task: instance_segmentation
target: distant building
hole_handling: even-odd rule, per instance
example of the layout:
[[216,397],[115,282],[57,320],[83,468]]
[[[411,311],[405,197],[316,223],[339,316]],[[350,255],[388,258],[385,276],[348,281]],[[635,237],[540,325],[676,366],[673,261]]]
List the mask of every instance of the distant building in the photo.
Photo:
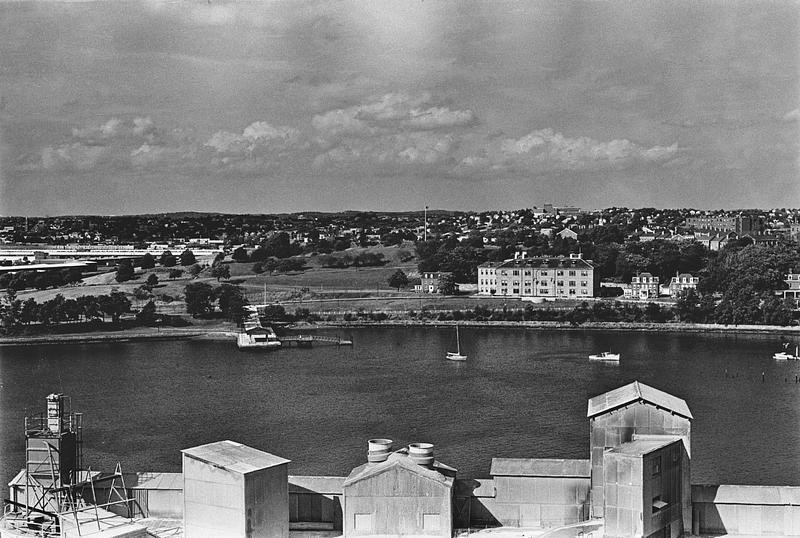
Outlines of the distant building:
[[795,270],[792,272],[788,273],[785,281],[789,287],[787,290],[783,290],[783,299],[791,299],[795,301],[795,305],[800,304],[800,270]]
[[569,258],[561,256],[527,258],[525,253],[517,253],[514,259],[510,259],[503,262],[490,262],[482,264],[478,267],[478,292],[482,295],[489,295],[519,297],[580,298],[594,297],[599,287],[599,274],[589,260],[584,260],[581,254],[571,254]]
[[684,293],[690,290],[696,291],[697,285],[699,282],[699,277],[696,277],[688,273],[676,273],[676,276],[672,277],[668,285],[668,293],[671,297],[675,298]]
[[630,286],[629,297],[641,300],[645,300],[659,297],[659,277],[651,275],[653,274],[646,272],[633,277]]
[[577,240],[578,236],[578,234],[574,231],[568,228],[563,229],[565,230],[560,231],[557,235],[563,239],[570,239]]
[[739,235],[748,234],[758,235],[763,233],[765,229],[765,220],[763,216],[745,215],[719,215],[717,216],[699,216],[686,218],[685,225],[696,230],[711,232],[733,232]]
[[450,272],[422,272],[420,280],[422,282],[414,287],[415,291],[425,293],[439,293],[439,289],[441,278],[446,275],[452,276],[454,274]]

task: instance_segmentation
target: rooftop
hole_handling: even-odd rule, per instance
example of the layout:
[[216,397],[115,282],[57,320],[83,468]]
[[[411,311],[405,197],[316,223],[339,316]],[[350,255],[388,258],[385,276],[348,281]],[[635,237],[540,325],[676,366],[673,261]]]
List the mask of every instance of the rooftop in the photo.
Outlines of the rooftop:
[[225,440],[183,450],[182,453],[187,456],[224,469],[244,474],[289,463],[289,460],[229,440]]
[[681,441],[680,437],[672,436],[665,436],[658,438],[652,438],[634,440],[614,447],[608,452],[629,456],[638,456],[645,455],[676,442]]
[[590,399],[588,403],[587,417],[593,417],[619,408],[638,401],[646,402],[657,407],[663,408],[686,418],[692,419],[693,417],[685,401],[672,395],[639,382],[635,381],[629,384],[610,391]]
[[547,459],[525,458],[492,458],[490,476],[528,476],[551,477],[590,477],[590,460],[582,459]]

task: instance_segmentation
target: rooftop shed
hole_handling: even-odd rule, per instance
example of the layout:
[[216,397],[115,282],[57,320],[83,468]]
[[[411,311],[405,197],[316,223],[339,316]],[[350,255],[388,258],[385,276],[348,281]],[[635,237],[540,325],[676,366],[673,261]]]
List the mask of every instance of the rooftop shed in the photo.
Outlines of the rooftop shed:
[[682,439],[688,459],[691,453],[690,444],[692,415],[685,401],[677,397],[637,381],[589,399],[587,413],[590,423],[591,497],[591,517],[603,517],[603,454],[605,450],[632,441],[636,435],[676,436]]
[[452,536],[452,515],[453,489],[456,470],[433,459],[432,445],[418,443],[430,448],[430,455],[423,458],[417,458],[404,449],[387,455],[385,461],[372,461],[353,469],[344,482],[344,513],[343,530],[346,537],[360,536],[403,535],[426,536],[448,538]]
[[188,538],[209,536],[239,538],[289,538],[288,460],[232,441],[227,440],[183,450],[183,480],[184,536]]

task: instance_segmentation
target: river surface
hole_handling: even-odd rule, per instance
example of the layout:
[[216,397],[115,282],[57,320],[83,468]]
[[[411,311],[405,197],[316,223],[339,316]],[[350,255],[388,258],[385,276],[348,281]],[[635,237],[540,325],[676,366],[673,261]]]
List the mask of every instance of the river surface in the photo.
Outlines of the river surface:
[[[344,475],[366,460],[367,439],[384,436],[395,440],[395,448],[416,440],[435,443],[436,458],[459,469],[459,476],[488,477],[492,457],[589,458],[587,398],[636,380],[686,399],[695,418],[692,425],[692,483],[777,484],[800,485],[800,383],[794,383],[800,369],[797,361],[774,362],[770,355],[780,347],[780,336],[462,328],[461,349],[470,356],[466,364],[445,361],[445,352],[456,347],[452,328],[379,328],[318,332],[353,338],[354,347],[319,346],[312,349],[285,349],[270,353],[238,353],[233,342],[193,341],[163,341],[76,345],[0,347],[0,483],[6,484],[24,464],[24,417],[45,410],[45,396],[54,391],[71,396],[73,410],[84,412],[84,463],[96,470],[111,470],[118,460],[126,471],[180,471],[180,449],[228,438],[291,459],[290,474]],[[589,362],[586,355],[608,349],[623,354],[619,365]]]

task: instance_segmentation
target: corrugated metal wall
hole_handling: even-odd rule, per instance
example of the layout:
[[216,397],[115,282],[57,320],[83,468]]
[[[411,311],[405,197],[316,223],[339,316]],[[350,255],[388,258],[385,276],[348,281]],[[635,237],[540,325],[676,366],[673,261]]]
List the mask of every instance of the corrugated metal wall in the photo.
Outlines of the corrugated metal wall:
[[603,453],[606,448],[611,448],[632,440],[634,433],[648,435],[674,435],[684,438],[688,454],[690,455],[691,420],[642,402],[637,402],[620,409],[590,419],[590,451],[592,484],[591,495],[591,513],[593,517],[602,517],[604,500],[603,495]]
[[693,521],[693,534],[767,535],[780,536],[800,536],[800,487],[712,485],[694,485],[692,489]]

